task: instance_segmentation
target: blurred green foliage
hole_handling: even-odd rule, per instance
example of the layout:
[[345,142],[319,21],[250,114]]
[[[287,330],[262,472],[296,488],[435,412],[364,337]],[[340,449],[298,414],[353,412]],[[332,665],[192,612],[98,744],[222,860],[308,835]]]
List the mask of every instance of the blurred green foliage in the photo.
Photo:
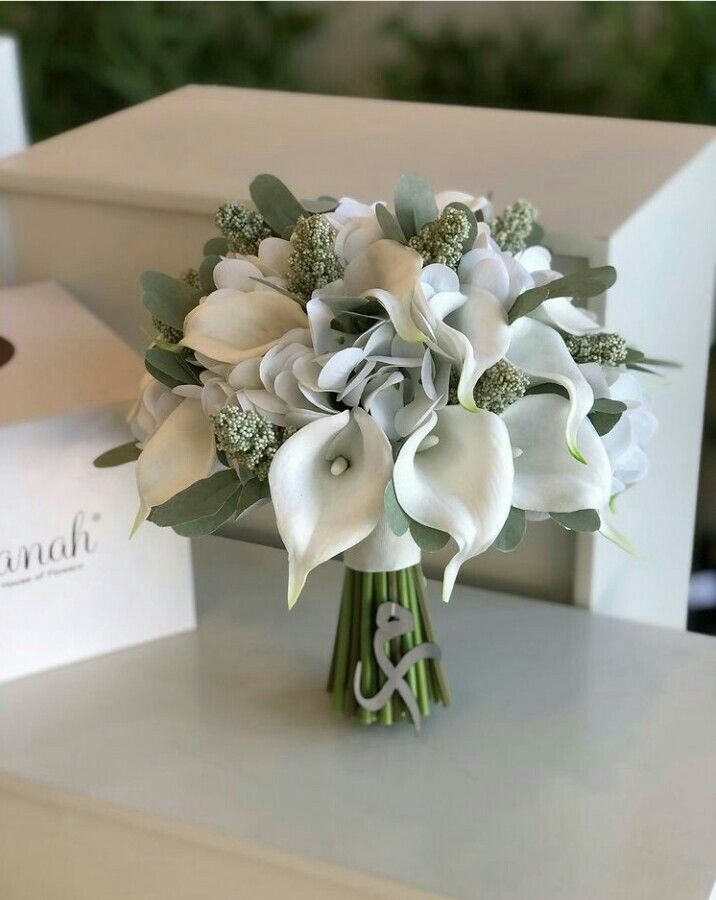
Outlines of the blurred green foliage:
[[396,98],[510,108],[635,117],[688,122],[716,123],[716,3],[682,2],[648,3],[581,3],[575,22],[568,28],[569,39],[555,37],[550,30],[520,24],[504,36],[483,31],[467,33],[446,22],[436,33],[421,32],[400,17],[387,22],[386,33],[396,48],[392,61],[383,71],[386,95]]
[[128,2],[0,2],[0,31],[13,32],[19,37],[32,138],[38,140],[191,82],[292,89],[300,85],[295,72],[306,62],[298,60],[301,39],[315,31],[321,15],[300,3]]
[[[510,30],[469,32],[448,20],[437,30],[421,32],[409,23],[409,11],[379,28],[373,40],[391,48],[391,62],[378,73],[379,92],[386,97],[474,105],[716,123],[716,2],[664,3],[594,2],[565,6],[566,23],[551,29],[554,4],[545,4],[545,27],[522,25],[517,11]],[[304,89],[312,63],[305,50],[307,39],[315,36],[330,15],[341,15],[338,4],[175,2],[0,2],[0,30],[16,33],[20,40],[32,138],[41,139],[190,82],[296,89]]]

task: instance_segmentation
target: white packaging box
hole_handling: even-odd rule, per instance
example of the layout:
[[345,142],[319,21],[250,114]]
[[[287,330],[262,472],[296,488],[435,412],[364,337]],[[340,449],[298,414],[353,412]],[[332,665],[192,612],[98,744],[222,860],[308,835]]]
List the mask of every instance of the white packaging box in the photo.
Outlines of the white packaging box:
[[137,503],[133,465],[101,470],[93,467],[93,459],[105,450],[131,439],[124,420],[142,370],[141,360],[65,290],[55,284],[45,283],[0,291],[0,365],[0,677],[3,681],[193,628],[195,624],[190,544],[170,531],[150,526],[131,542],[128,537]]
[[[189,86],[47,141],[0,162],[0,219],[5,214],[7,242],[5,280],[59,277],[108,324],[137,348],[144,346],[137,281],[143,268],[177,273],[199,260],[203,241],[214,233],[213,213],[220,202],[247,197],[250,179],[260,171],[278,174],[301,198],[327,194],[390,199],[395,178],[408,170],[425,174],[435,187],[492,192],[497,207],[524,196],[539,208],[549,244],[565,270],[578,265],[616,265],[620,278],[606,296],[590,302],[604,324],[653,356],[681,360],[685,369],[669,375],[654,397],[661,428],[650,448],[652,475],[620,499],[617,525],[639,548],[634,560],[599,537],[569,534],[550,522],[531,528],[517,552],[505,555],[493,550],[464,565],[460,578],[472,583],[577,604],[612,615],[681,628],[685,627],[716,254],[716,141],[711,127],[293,94],[204,86]],[[238,531],[242,537],[278,544],[269,508],[249,517]],[[446,552],[426,556],[428,572],[438,574]]]

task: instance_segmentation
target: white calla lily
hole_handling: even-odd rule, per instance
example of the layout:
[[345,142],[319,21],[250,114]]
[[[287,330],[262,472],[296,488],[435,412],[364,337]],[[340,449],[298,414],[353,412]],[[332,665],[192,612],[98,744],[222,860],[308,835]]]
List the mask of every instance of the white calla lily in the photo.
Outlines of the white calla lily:
[[296,302],[275,291],[269,290],[246,293],[230,289],[222,289],[214,292],[188,314],[184,322],[184,335],[180,343],[219,362],[236,364],[244,360],[261,355],[280,341],[289,330],[308,326],[306,315]]
[[513,505],[521,509],[545,513],[572,512],[585,509],[601,510],[608,503],[612,476],[609,460],[601,440],[588,418],[583,420],[578,431],[578,440],[586,465],[578,463],[564,446],[562,436],[570,415],[570,403],[566,398],[552,394],[540,394],[521,398],[505,410],[502,416],[515,452]]
[[382,515],[384,490],[391,476],[392,458],[390,444],[380,427],[364,410],[358,408],[311,422],[295,434],[279,448],[271,464],[269,480],[278,529],[289,555],[289,577],[288,598],[289,608],[294,605],[311,570],[321,563],[357,544],[371,533]]
[[553,328],[528,317],[522,317],[511,325],[512,336],[506,358],[532,378],[558,384],[564,387],[569,395],[569,409],[564,432],[570,453],[580,462],[585,462],[578,444],[578,436],[582,424],[593,405],[594,397],[591,387],[570,354],[563,339]]
[[508,515],[512,501],[513,461],[508,432],[501,418],[482,409],[471,414],[459,406],[449,406],[434,414],[406,440],[395,463],[393,478],[397,498],[404,511],[419,523],[449,533],[459,548],[444,571],[443,600],[449,599],[458,571],[463,562],[487,549],[497,537]]
[[152,507],[160,505],[195,482],[208,476],[215,458],[215,448],[212,422],[205,414],[199,399],[184,398],[147,442],[137,461],[136,477],[140,506],[133,531],[145,520]]
[[151,437],[181,401],[180,397],[175,394],[171,389],[155,379],[147,371],[140,382],[138,397],[127,417],[127,422],[134,438],[141,448]]
[[287,276],[289,269],[289,259],[293,251],[293,246],[290,241],[276,237],[268,237],[261,241],[258,248],[258,260],[264,271],[272,273],[282,278]]
[[423,261],[418,251],[389,240],[382,239],[373,243],[362,253],[351,261],[345,269],[342,281],[345,293],[350,296],[370,296],[378,300],[385,309],[398,334],[405,340],[414,342],[424,340],[424,336],[414,323],[411,313],[413,295],[421,273]]

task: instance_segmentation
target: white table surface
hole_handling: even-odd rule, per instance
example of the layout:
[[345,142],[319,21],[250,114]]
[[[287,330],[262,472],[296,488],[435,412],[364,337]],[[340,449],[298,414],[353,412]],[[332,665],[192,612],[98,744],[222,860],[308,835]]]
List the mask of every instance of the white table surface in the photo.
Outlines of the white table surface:
[[713,639],[596,617],[577,609],[530,601],[458,586],[447,609],[433,596],[434,618],[455,705],[430,717],[418,738],[410,728],[369,728],[333,715],[324,686],[335,624],[340,567],[330,563],[313,575],[296,609],[285,609],[285,556],[279,551],[212,538],[196,542],[196,575],[204,614],[198,630],[0,687],[0,770],[4,773],[344,867],[451,896],[469,898],[706,900],[716,875],[716,643]]

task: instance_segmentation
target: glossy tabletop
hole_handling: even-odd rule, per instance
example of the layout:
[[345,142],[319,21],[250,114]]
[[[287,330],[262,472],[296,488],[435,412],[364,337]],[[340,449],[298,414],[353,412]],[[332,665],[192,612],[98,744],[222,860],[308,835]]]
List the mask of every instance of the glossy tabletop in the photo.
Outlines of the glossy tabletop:
[[409,726],[387,729],[363,726],[333,715],[324,686],[334,632],[341,568],[333,562],[312,575],[298,606],[289,614],[285,605],[286,556],[276,550],[209,537],[196,543],[196,574],[201,616],[198,631],[0,686],[0,770],[6,774],[261,844],[281,851],[450,896],[465,898],[705,900],[716,877],[716,642],[710,638],[601,618],[579,610],[457,586],[448,608],[439,603],[436,584],[431,586],[434,617],[455,706],[435,712],[417,737]]

